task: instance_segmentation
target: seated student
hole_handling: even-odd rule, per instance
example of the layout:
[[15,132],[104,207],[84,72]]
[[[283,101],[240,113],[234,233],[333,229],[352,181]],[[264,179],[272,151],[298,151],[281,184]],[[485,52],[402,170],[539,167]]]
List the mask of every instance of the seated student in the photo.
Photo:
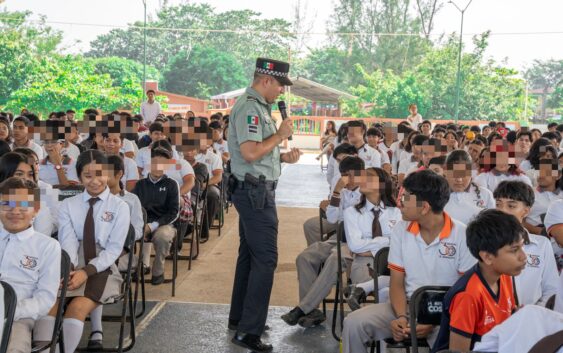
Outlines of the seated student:
[[[172,224],[178,218],[180,202],[179,199],[179,187],[177,182],[167,176],[164,172],[172,162],[172,154],[167,150],[161,147],[157,147],[151,150],[151,157],[150,171],[146,178],[139,180],[132,192],[137,195],[143,206],[147,212],[147,224],[144,230],[145,240],[149,246],[149,241],[154,246],[155,254],[155,258],[153,262],[151,284],[158,285],[164,283],[164,264],[166,256],[169,254],[172,241],[177,233]],[[150,264],[150,247],[143,248],[143,264]]]
[[[338,215],[338,205],[329,211],[330,200],[322,200],[319,207],[324,209],[327,214],[327,220],[322,220],[324,234],[320,234],[320,221],[319,216],[313,217],[304,222],[303,229],[307,243],[307,247],[316,242],[321,240],[322,235],[332,232],[336,230],[338,218],[333,215]],[[349,156],[357,157],[357,151],[355,147],[347,143],[343,143],[336,147],[331,157],[338,163],[339,171],[334,173],[334,177],[330,185],[331,194],[340,197],[340,192],[344,189],[347,182],[346,178],[341,178],[340,163]],[[328,213],[332,213],[330,220]],[[345,168],[347,173],[349,169]]]
[[[54,189],[51,185],[39,180],[38,176],[39,172],[39,159],[36,153],[31,149],[21,147],[23,148],[17,148],[12,151],[23,155],[27,158],[28,164],[32,166],[33,172],[33,179],[29,179],[30,173],[27,174],[27,179],[35,182],[41,191],[43,206],[36,217],[35,222],[38,222],[35,228],[44,227],[46,233],[50,231],[46,228],[50,223],[52,225],[52,229],[50,235],[58,229],[59,199],[59,191]],[[44,216],[45,211],[49,213],[51,217]]]
[[[36,179],[35,171],[33,167],[33,163],[26,156],[16,152],[10,152],[0,157],[0,182],[12,177],[16,177],[28,180],[35,183]],[[34,229],[38,232],[46,235],[50,237],[56,228],[56,222],[46,203],[49,201],[50,194],[42,195],[43,207],[38,207],[38,211],[33,220]],[[0,222],[0,230],[2,226]]]
[[472,161],[468,153],[462,150],[456,150],[448,154],[445,165],[445,176],[449,184],[451,193],[450,198],[444,210],[452,217],[466,224],[476,215],[484,209],[495,208],[495,202],[492,192],[483,187],[480,187],[472,181]]
[[42,147],[33,141],[30,137],[29,131],[29,127],[31,123],[28,118],[23,116],[19,116],[14,119],[13,124],[13,130],[14,140],[11,146],[12,149],[23,147],[24,148],[30,148],[38,155],[39,159],[43,159],[43,151]]
[[13,177],[5,180],[0,186],[0,218],[3,228],[0,232],[0,266],[1,280],[11,285],[16,292],[17,302],[13,326],[8,346],[8,352],[21,353],[31,352],[32,331],[38,328],[38,320],[49,312],[56,300],[60,279],[60,272],[61,250],[57,241],[35,230],[32,223],[40,207],[40,190],[34,182],[19,178]]
[[[367,343],[393,337],[397,342],[409,337],[407,301],[415,290],[424,285],[452,285],[459,278],[460,274],[471,268],[476,261],[467,250],[465,235],[465,225],[449,216],[443,210],[449,198],[449,187],[447,181],[433,172],[425,170],[410,174],[404,181],[400,207],[403,220],[394,227],[390,245],[389,266],[391,272],[389,297],[391,302],[369,305],[351,313],[345,318],[342,336],[343,353],[355,353],[365,351]],[[434,327],[427,325],[417,325],[419,337],[426,337],[431,345],[438,330]],[[457,250],[447,252],[443,255],[445,248]]]
[[347,122],[348,130],[347,134],[348,142],[356,148],[358,152],[358,156],[363,159],[366,164],[366,168],[370,167],[381,168],[382,162],[381,155],[378,151],[366,144],[364,137],[366,131],[366,127],[363,121],[359,120],[351,120]]
[[549,237],[550,237],[555,256],[560,270],[563,269],[563,200],[557,200],[552,203],[549,207],[545,217],[544,222],[545,228]]
[[435,158],[445,155],[447,151],[447,147],[443,145],[442,140],[434,138],[430,138],[422,144],[421,149],[421,154],[419,166],[408,171],[407,175],[415,171],[423,170],[428,169],[430,161]]
[[500,182],[506,180],[516,180],[525,182],[531,186],[532,184],[529,178],[521,171],[515,163],[514,154],[514,148],[505,140],[497,140],[492,140],[490,147],[489,156],[483,161],[484,165],[484,171],[475,178],[475,182],[479,185],[493,191]]
[[227,163],[230,158],[230,154],[229,154],[227,141],[223,137],[223,128],[219,121],[214,121],[209,124],[209,128],[211,129],[213,135],[212,136],[213,143],[212,147],[215,152],[221,157],[223,163]]
[[390,159],[388,154],[383,152],[379,147],[380,142],[383,138],[383,132],[378,128],[372,128],[374,127],[368,129],[366,133],[367,141],[368,145],[376,150],[380,153],[381,157],[381,166],[387,173],[391,174],[391,168]]
[[[154,121],[149,128],[151,143],[147,146],[140,149],[136,157],[135,161],[136,161],[140,176],[144,178],[147,176],[150,171],[151,167],[151,149],[152,144],[158,141],[167,139],[165,134],[164,136],[164,127],[162,123]],[[179,160],[180,158],[177,152],[173,149],[172,159]]]
[[431,134],[432,124],[429,120],[424,120],[419,126],[419,131],[424,135],[430,137]]
[[[399,144],[397,151],[399,157],[398,158],[398,163],[403,160],[406,159],[411,159],[413,153],[412,152],[413,141],[415,136],[420,135],[421,135],[421,133],[417,131],[413,131],[405,138],[403,139],[404,143]],[[397,171],[395,171],[396,175]]]
[[[342,245],[343,253],[342,258],[350,260],[343,263],[343,267],[348,267],[347,262],[352,262],[350,270],[350,280],[354,283],[362,283],[371,278],[366,264],[373,262],[373,254],[389,244],[389,237],[392,229],[400,217],[392,193],[390,176],[380,168],[369,168],[364,171],[352,171],[352,183],[360,186],[360,191],[363,196],[357,206],[345,208],[343,218],[346,231],[347,245]],[[334,242],[316,242],[297,258],[298,275],[300,284],[300,304],[281,318],[290,325],[298,324],[303,327],[310,327],[318,325],[326,319],[324,314],[317,308],[324,298],[328,296],[335,282],[338,264],[337,254],[334,250]],[[320,260],[317,264],[310,257],[315,251],[326,260],[319,274]]]
[[[121,180],[127,191],[131,191],[134,187],[136,183],[139,179],[139,173],[136,162],[131,158],[123,154],[124,167],[124,173]],[[104,150],[108,156],[115,155],[121,155],[121,150],[123,146],[123,143],[125,140],[122,134],[118,133],[103,133],[102,135],[104,138]]]
[[533,143],[530,149],[529,153],[526,158],[521,164],[521,166],[527,164],[530,166],[525,172],[532,182],[532,186],[536,187],[540,169],[540,159],[557,159],[557,151],[551,144],[548,140],[544,138],[540,138]]
[[[552,295],[556,293],[557,271],[557,267],[554,257],[553,250],[549,241],[546,237],[530,234],[526,231],[523,235],[524,243],[524,250],[527,256],[527,263],[525,268],[519,276],[515,278],[516,282],[516,288],[520,304],[528,304],[545,305],[547,301]],[[494,197],[496,201],[496,209],[516,217],[521,223],[529,213],[530,209],[534,203],[534,193],[531,187],[523,182],[515,181],[503,181],[497,187],[494,193]]]
[[523,223],[524,227],[533,234],[545,235],[544,218],[550,204],[555,201],[563,198],[563,178],[562,173],[559,169],[558,162],[554,159],[542,159],[540,162],[539,174],[537,180],[537,187],[535,190],[535,201],[528,215]]
[[[125,167],[123,159],[118,155],[109,155],[108,160],[109,172],[107,184],[111,193],[126,202],[129,207],[130,212],[131,224],[135,231],[135,239],[139,240],[143,235],[144,220],[143,220],[141,203],[136,195],[125,190],[122,181]],[[103,347],[102,343],[103,337],[102,316],[103,310],[103,306],[99,306],[90,313],[91,328],[91,332],[88,343],[88,348],[98,349]],[[118,259],[118,267],[120,271],[125,271],[127,267],[128,254],[125,254]]]
[[[89,150],[80,155],[76,164],[76,171],[85,189],[83,193],[63,200],[60,207],[58,236],[61,248],[67,252],[70,258],[73,270],[71,271],[67,294],[67,304],[63,324],[64,346],[66,352],[74,352],[80,342],[86,317],[99,305],[110,302],[120,293],[122,278],[115,264],[122,252],[130,224],[130,212],[126,203],[112,194],[107,186],[108,172],[107,158],[101,151]],[[55,305],[49,313],[49,317],[42,319],[42,327],[48,332],[42,335],[42,340],[49,340],[53,330],[57,306]]]
[[468,145],[466,149],[470,156],[472,161],[472,177],[476,177],[480,173],[479,158],[482,151],[485,147],[485,142],[482,136],[478,136],[471,141]]
[[57,140],[45,140],[43,146],[47,155],[39,164],[39,179],[53,186],[58,185],[69,185],[78,183],[78,177],[76,174],[76,162],[67,155],[63,154],[63,148],[62,143]]
[[78,139],[79,136],[76,122],[66,121],[63,122],[65,129],[64,138],[64,142],[62,145],[62,154],[70,157],[71,159],[76,161],[81,152],[80,153],[80,149],[73,143]]
[[443,155],[442,156],[434,157],[429,160],[427,169],[434,172],[439,175],[445,177],[445,173],[444,166],[446,161],[446,157],[447,156]]
[[[346,122],[339,127],[336,140],[334,142],[334,149],[343,143],[348,143],[348,135],[347,137],[348,129],[348,123]],[[327,165],[327,169],[326,178],[328,183],[331,184],[334,177],[335,172],[337,172],[338,168],[337,163],[331,155],[328,159]]]
[[475,343],[479,341],[484,334],[507,319],[517,307],[517,303],[511,277],[520,274],[526,265],[526,255],[523,248],[523,239],[526,232],[515,217],[496,210],[483,210],[467,227],[467,244],[472,254],[480,261],[462,276],[452,287],[445,296],[440,331],[432,350],[433,353],[448,348],[452,351],[466,352],[472,349]]
[[412,157],[403,159],[399,162],[398,173],[398,177],[399,185],[402,185],[404,179],[407,175],[409,171],[417,169],[420,163],[422,156],[422,145],[428,141],[428,137],[418,133],[416,136],[412,137],[411,141],[411,145]]

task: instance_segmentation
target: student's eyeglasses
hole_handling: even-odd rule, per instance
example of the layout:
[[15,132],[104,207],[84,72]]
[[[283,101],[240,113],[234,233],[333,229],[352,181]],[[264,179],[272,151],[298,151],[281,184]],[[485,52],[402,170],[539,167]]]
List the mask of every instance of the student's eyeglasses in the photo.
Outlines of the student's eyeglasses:
[[34,201],[21,201],[3,200],[5,201],[0,201],[0,207],[2,211],[10,211],[17,207],[21,208],[22,212],[27,212],[28,209],[34,207]]

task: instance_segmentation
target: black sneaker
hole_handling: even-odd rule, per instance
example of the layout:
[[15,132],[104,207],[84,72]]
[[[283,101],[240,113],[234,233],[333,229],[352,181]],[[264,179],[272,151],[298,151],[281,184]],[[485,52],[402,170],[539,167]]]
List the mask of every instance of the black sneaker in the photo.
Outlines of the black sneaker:
[[267,353],[272,352],[273,346],[269,344],[266,344],[262,342],[259,336],[248,334],[238,333],[238,331],[232,339],[231,342],[239,346],[250,350],[254,352],[261,353]]
[[298,324],[304,328],[308,328],[316,326],[322,323],[326,320],[326,316],[325,315],[322,311],[318,309],[314,309],[313,311],[306,315],[302,317],[298,320]]
[[351,310],[354,311],[360,309],[361,305],[361,304],[366,302],[366,295],[365,291],[361,288],[354,286],[352,286],[350,294],[346,300],[347,303]]
[[304,313],[299,307],[295,307],[295,308],[290,311],[290,312],[285,314],[281,316],[281,319],[289,325],[292,326],[296,325],[298,323],[299,319],[306,315]]
[[143,269],[144,275],[146,275],[150,274],[151,270],[150,266],[143,265]]

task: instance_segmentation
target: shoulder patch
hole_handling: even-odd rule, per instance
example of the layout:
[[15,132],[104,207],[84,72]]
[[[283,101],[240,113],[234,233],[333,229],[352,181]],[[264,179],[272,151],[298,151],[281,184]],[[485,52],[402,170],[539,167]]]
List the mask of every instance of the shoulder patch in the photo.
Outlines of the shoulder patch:
[[249,101],[251,101],[258,102],[258,101],[255,97],[251,96],[247,96],[246,100]]

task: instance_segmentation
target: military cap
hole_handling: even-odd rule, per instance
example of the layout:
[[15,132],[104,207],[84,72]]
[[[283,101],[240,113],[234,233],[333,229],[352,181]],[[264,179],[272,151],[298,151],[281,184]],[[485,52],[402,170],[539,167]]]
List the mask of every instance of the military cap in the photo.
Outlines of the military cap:
[[281,84],[285,86],[289,86],[293,85],[292,81],[288,77],[290,66],[290,64],[285,62],[280,61],[266,58],[258,58],[256,62],[256,67],[255,72],[257,73],[271,76],[277,79]]

